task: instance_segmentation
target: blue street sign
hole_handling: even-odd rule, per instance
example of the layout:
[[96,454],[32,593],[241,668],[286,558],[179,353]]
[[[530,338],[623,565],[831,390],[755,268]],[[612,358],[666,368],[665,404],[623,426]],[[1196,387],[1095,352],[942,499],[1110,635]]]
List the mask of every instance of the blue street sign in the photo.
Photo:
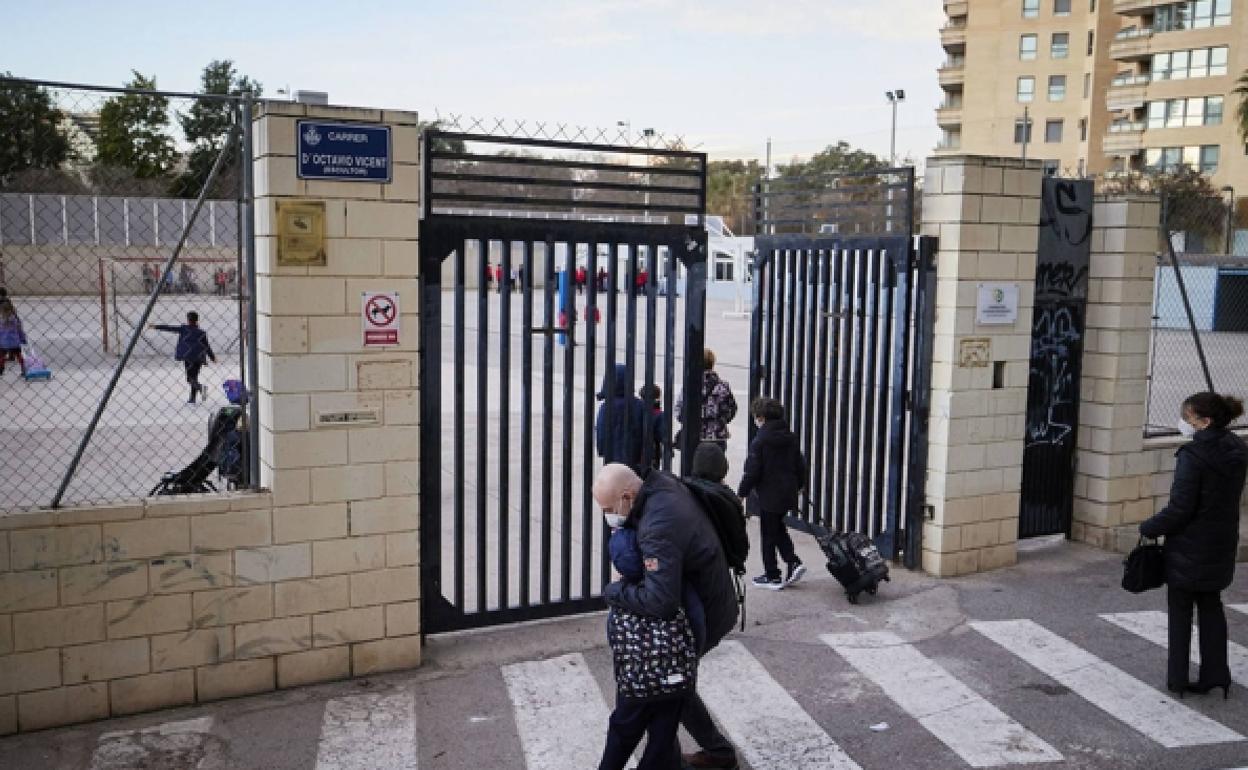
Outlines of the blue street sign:
[[392,178],[391,132],[389,127],[301,120],[297,122],[298,150],[297,177],[303,179],[349,181],[390,182]]

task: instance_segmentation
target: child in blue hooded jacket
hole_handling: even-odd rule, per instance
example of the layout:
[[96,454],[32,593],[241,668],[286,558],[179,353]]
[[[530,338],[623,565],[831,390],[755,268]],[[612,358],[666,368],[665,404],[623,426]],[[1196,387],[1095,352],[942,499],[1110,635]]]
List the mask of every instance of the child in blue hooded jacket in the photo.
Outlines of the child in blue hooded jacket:
[[179,334],[175,350],[175,360],[183,362],[190,391],[189,403],[195,403],[197,393],[203,399],[206,395],[206,389],[198,380],[199,373],[204,363],[208,360],[216,362],[215,354],[208,340],[206,332],[198,326],[199,318],[197,312],[191,311],[186,316],[187,323],[175,326],[158,324],[150,326],[155,330]]

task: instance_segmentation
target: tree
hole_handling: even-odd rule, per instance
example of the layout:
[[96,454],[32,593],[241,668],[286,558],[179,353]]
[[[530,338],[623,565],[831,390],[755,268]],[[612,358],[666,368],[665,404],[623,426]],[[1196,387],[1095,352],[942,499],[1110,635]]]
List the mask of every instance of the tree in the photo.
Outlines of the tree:
[[[0,136],[5,138],[0,144],[0,187],[8,187],[14,174],[29,170],[57,169],[70,155],[70,143],[61,124],[66,115],[54,106],[50,95],[45,89],[29,84],[0,79]],[[0,78],[10,78],[12,74],[5,72]]]
[[[197,197],[206,182],[216,158],[223,150],[229,132],[236,119],[234,112],[235,106],[230,100],[210,99],[196,99],[186,113],[179,113],[178,118],[186,138],[192,146],[187,163],[187,170],[176,179],[171,192],[180,197]],[[213,60],[202,71],[200,93],[207,94],[240,96],[246,92],[257,98],[263,93],[261,84],[239,74],[230,60]],[[223,169],[209,197],[231,197],[236,190],[241,167],[241,160],[236,152]]]
[[[1112,195],[1135,193],[1149,193],[1158,195],[1161,200],[1163,221],[1169,234],[1184,233],[1184,250],[1198,254],[1202,244],[1219,245],[1227,227],[1228,209],[1227,203],[1204,174],[1188,166],[1183,166],[1171,171],[1152,171],[1133,174],[1106,180],[1099,192]],[[1163,239],[1161,249],[1165,248]]]
[[723,216],[727,225],[734,233],[745,234],[753,231],[754,213],[754,186],[762,179],[764,171],[762,165],[756,160],[723,160],[709,162],[707,168],[707,213]]
[[[108,99],[100,110],[100,128],[97,140],[97,160],[101,165],[127,169],[138,179],[148,179],[162,177],[172,169],[176,156],[172,138],[166,131],[170,121],[168,113],[169,101],[167,97],[152,95],[127,93]],[[132,80],[126,84],[126,88],[140,90],[156,90],[155,76],[148,78],[134,70]]]
[[1245,70],[1238,79],[1236,88],[1232,91],[1239,96],[1239,102],[1236,113],[1239,132],[1243,140],[1248,144],[1248,70]]

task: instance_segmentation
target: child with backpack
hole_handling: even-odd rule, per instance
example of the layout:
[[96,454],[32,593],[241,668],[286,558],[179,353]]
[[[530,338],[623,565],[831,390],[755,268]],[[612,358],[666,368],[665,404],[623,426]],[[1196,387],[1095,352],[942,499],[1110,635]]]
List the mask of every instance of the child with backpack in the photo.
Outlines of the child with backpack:
[[651,422],[652,440],[646,450],[647,456],[643,458],[645,465],[655,468],[660,468],[664,457],[664,452],[667,423],[667,416],[662,407],[662,389],[656,384],[648,384],[641,387],[637,395],[649,409]]
[[[643,735],[647,735],[647,744],[636,770],[677,770],[680,766],[677,736],[684,696],[694,688],[699,654],[706,640],[706,624],[703,604],[690,584],[685,584],[682,596],[682,606],[675,617],[669,620],[641,615],[613,606],[608,615],[607,634],[612,653],[617,689],[616,707],[610,718],[607,739],[599,770],[623,770]],[[603,510],[610,531],[609,550],[613,565],[625,580],[641,582],[644,572],[643,558],[637,539],[636,522],[611,511]]]
[[[807,570],[798,557],[784,521],[784,515],[797,508],[799,491],[803,488],[809,473],[807,462],[800,449],[798,438],[786,425],[783,406],[774,398],[758,397],[751,405],[751,413],[759,429],[749,447],[744,473],[737,493],[743,500],[756,491],[760,509],[761,547],[764,573],[752,579],[753,585],[774,590],[780,590],[799,581]],[[782,579],[777,563],[777,551],[788,569]]]
[[27,338],[20,319],[12,302],[7,297],[7,291],[5,295],[0,301],[0,376],[4,374],[5,364],[9,359],[17,362],[22,376],[27,375],[26,364],[22,352],[22,346],[27,344]]
[[183,362],[187,381],[190,387],[190,396],[187,403],[195,404],[196,396],[200,396],[202,400],[206,398],[206,389],[198,380],[199,373],[204,363],[209,360],[215,363],[216,358],[205,331],[198,326],[199,317],[197,312],[191,311],[186,314],[186,324],[172,325],[155,324],[149,327],[159,331],[179,334],[175,350],[175,360]]

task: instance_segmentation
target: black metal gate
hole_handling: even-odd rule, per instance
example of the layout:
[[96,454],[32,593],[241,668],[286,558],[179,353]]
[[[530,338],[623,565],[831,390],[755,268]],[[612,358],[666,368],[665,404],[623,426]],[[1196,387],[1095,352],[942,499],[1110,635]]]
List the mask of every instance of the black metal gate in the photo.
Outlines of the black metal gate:
[[1063,533],[1071,534],[1083,342],[1091,246],[1093,183],[1088,180],[1073,180],[1045,177],[1042,190],[1042,213],[1039,232],[1024,458],[1023,463],[1019,537],[1023,538]]
[[914,169],[903,169],[769,181],[758,192],[753,325],[751,339],[751,399],[762,394],[781,400],[812,469],[791,525],[863,532],[873,537],[883,553],[912,567],[919,563],[927,454],[927,420],[935,305],[934,239],[912,237]]
[[[427,130],[424,211],[421,232],[421,535],[424,632],[434,633],[601,609],[601,592],[610,576],[605,527],[593,504],[590,487],[598,466],[597,441],[611,445],[612,400],[596,397],[620,364],[625,389],[634,396],[643,384],[661,385],[664,409],[670,415],[679,390],[686,394],[686,411],[696,422],[684,436],[697,437],[705,308],[705,155],[691,152]],[[644,446],[658,445],[662,466],[671,468],[671,420],[659,426],[646,420]],[[599,403],[607,414],[599,427]]]

